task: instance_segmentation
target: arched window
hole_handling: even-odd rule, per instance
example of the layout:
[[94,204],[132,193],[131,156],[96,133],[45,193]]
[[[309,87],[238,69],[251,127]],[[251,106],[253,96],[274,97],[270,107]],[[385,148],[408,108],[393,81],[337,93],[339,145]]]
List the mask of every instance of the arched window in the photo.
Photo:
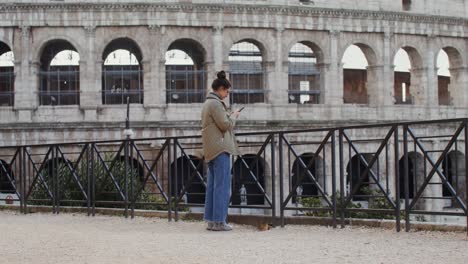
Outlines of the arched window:
[[15,191],[14,185],[12,184],[14,181],[14,175],[9,164],[5,161],[4,160],[0,160],[0,193],[14,193]]
[[135,42],[127,38],[120,38],[112,41],[108,44],[103,53],[102,90],[102,100],[103,104],[127,104],[127,97],[131,103],[143,104],[143,71],[141,63],[142,59],[142,55],[138,47]]
[[261,103],[265,101],[264,86],[264,74],[262,53],[259,47],[252,42],[246,41],[241,41],[232,46],[229,53],[229,78],[233,86],[230,95],[230,102],[234,104],[242,104]]
[[13,53],[6,43],[0,42],[0,106],[14,106],[14,81],[15,77],[14,70],[14,57]]
[[[296,195],[292,197],[292,202],[295,203],[297,195],[301,195],[303,197],[319,197],[319,192],[316,184],[312,180],[308,174],[309,172],[315,178],[322,189],[325,189],[325,185],[323,160],[320,156],[314,157],[314,153],[304,153],[298,158],[293,162],[292,168],[292,187],[296,186],[298,180],[302,180],[296,189],[291,191]],[[299,158],[307,167],[307,171],[301,164]]]
[[422,64],[422,60],[416,49],[408,46],[406,46],[399,49],[395,55],[394,60],[394,92],[395,104],[421,104],[423,97],[424,99],[422,90],[423,86],[421,77],[423,73]]
[[[408,152],[408,186],[409,192],[408,197],[412,200],[414,198],[419,188],[423,183],[425,179],[424,170],[424,158],[422,154],[415,152]],[[405,160],[405,155],[399,160],[400,194],[400,198],[404,199],[406,194],[405,185],[405,168],[404,164]]]
[[[368,163],[373,158],[373,154],[365,153],[354,155],[348,163],[346,168],[348,189],[348,193],[350,194],[354,188],[358,188],[356,193],[353,194],[353,201],[368,201],[370,193],[371,183],[370,171],[364,176],[367,166],[362,159],[363,159]],[[376,174],[376,169],[379,165],[377,160],[372,168],[372,172]],[[358,180],[363,177],[364,177],[360,184]]]
[[[171,175],[175,176],[177,167],[177,188],[173,179],[171,189],[173,196],[180,195],[181,191],[186,187],[185,191],[185,195],[183,195],[184,202],[189,203],[200,204],[204,204],[205,200],[205,195],[206,189],[199,175],[204,176],[203,162],[200,158],[193,156],[189,156],[189,158],[185,157],[179,157],[176,161],[171,164]],[[194,164],[197,169],[196,170],[190,165],[190,161]]]
[[367,68],[369,65],[368,60],[362,48],[358,45],[350,45],[346,50],[343,56],[342,62],[343,64],[343,99],[344,103],[357,104],[367,104],[369,100],[368,97],[368,89],[367,85],[368,73]]
[[[452,151],[447,154],[443,161],[442,166],[442,171],[447,180],[454,190],[456,195],[460,197],[464,201],[466,198],[466,189],[465,185],[466,177],[465,158],[464,154],[458,151]],[[442,197],[454,197],[450,191],[448,186],[442,183]],[[454,206],[459,205],[458,203],[450,201],[450,206]]]
[[79,55],[74,46],[66,40],[52,40],[44,48],[41,55],[40,64],[40,74],[39,101],[40,105],[77,105],[81,102],[79,100],[80,82]]
[[437,70],[438,82],[438,99],[439,105],[450,105],[451,103],[451,97],[449,91],[449,86],[451,81],[450,77],[449,62],[449,58],[446,52],[443,49],[439,51],[437,58],[437,66],[438,72]]
[[166,99],[167,103],[200,103],[204,101],[207,86],[206,81],[205,56],[205,52],[201,45],[194,40],[186,39],[182,39],[174,42],[170,45],[165,55],[166,63],[166,90],[167,88]]
[[288,69],[288,93],[289,103],[304,104],[315,104],[320,103],[320,93],[321,89],[320,84],[320,72],[317,66],[317,59],[315,54],[309,46],[299,42],[294,44],[289,52],[288,59],[289,68]]
[[232,196],[232,205],[240,205],[242,200],[241,193],[242,186],[244,186],[246,193],[246,199],[247,205],[264,205],[265,201],[264,195],[259,185],[264,189],[265,187],[264,177],[265,171],[265,165],[264,160],[260,158],[256,160],[256,155],[252,154],[246,154],[239,158],[233,163],[232,170],[233,177]]

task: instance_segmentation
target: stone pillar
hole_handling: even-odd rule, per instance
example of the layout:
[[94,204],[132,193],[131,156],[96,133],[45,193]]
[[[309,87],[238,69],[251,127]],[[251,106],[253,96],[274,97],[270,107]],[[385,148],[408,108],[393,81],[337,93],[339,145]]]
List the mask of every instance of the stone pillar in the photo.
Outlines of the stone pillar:
[[368,101],[370,106],[378,106],[383,105],[386,98],[384,88],[384,65],[369,65],[367,68],[367,85]]
[[95,46],[96,40],[95,36],[96,26],[87,26],[84,27],[87,46],[87,54],[80,54],[80,60],[79,64],[80,70],[80,107],[84,113],[84,117],[85,121],[97,121],[97,107],[101,104],[100,87],[102,75],[101,74],[101,67],[95,63],[95,58],[99,57],[95,50]]
[[427,65],[426,71],[427,71],[426,87],[425,92],[426,90],[426,105],[433,107],[438,105],[438,79],[436,65],[435,61],[436,59],[434,49],[434,44],[435,38],[432,34],[426,38],[427,40],[427,51],[425,55],[425,65]]
[[427,74],[428,70],[425,68],[412,68],[410,72],[411,76],[410,84],[409,89],[412,99],[413,104],[418,105],[422,105],[426,104],[427,100],[428,93],[427,92]]
[[[264,84],[263,88],[265,96],[264,102],[266,103],[273,104],[280,104],[282,100],[278,97],[282,97],[278,91],[279,89],[279,85],[275,83],[277,81],[277,77],[274,75],[278,72],[276,72],[276,64],[278,64],[274,61],[266,61],[262,63],[263,72]],[[287,96],[282,96],[285,97]]]
[[285,28],[277,28],[275,33],[276,51],[275,56],[275,62],[271,69],[273,71],[268,70],[267,73],[269,81],[269,85],[267,86],[269,89],[269,100],[266,102],[273,104],[288,104],[288,98],[287,94],[288,88],[288,71],[283,70],[283,56],[282,51],[283,41],[282,36]]
[[152,70],[151,65],[151,60],[141,60],[140,64],[142,68],[143,80],[143,106],[147,106],[152,104],[155,96],[154,97],[154,92],[152,88],[152,78],[151,74]]
[[39,82],[37,78],[39,73],[38,63],[33,63],[30,52],[32,48],[30,44],[31,34],[31,28],[28,26],[23,26],[20,28],[21,34],[21,57],[19,61],[15,61],[15,71],[17,71],[17,75],[15,79],[15,97],[14,108],[18,113],[18,122],[32,122],[32,112],[38,105],[37,94]]
[[[223,45],[223,27],[221,26],[214,26],[212,32],[213,32],[212,36],[213,46],[213,67],[216,71],[223,70],[227,71],[227,68],[223,68],[223,60],[224,56]],[[211,76],[212,73],[209,72],[208,76]]]
[[381,97],[382,101],[382,105],[392,105],[395,103],[394,90],[394,68],[392,54],[392,45],[391,45],[393,37],[393,32],[386,30],[384,33],[384,39],[383,44],[384,48],[383,57],[383,70],[382,74],[383,74],[381,82],[382,82],[382,91]]
[[[154,54],[152,62],[153,66],[153,74],[155,74],[154,79],[154,97],[153,102],[160,105],[164,105],[167,104],[166,99],[166,74],[165,55],[167,51],[161,47],[156,48],[158,49],[154,49],[155,54]],[[155,33],[154,37],[158,42],[165,37],[166,28],[163,25],[154,29],[159,29]]]
[[220,71],[221,70],[226,70],[221,68],[221,66],[217,67],[216,64],[216,62],[211,61],[207,61],[206,63],[205,61],[204,68],[206,72],[205,75],[206,84],[205,82],[205,95],[212,91],[211,85],[214,78],[216,78],[216,72]]
[[466,91],[466,87],[468,87],[468,67],[461,67],[457,68],[451,68],[449,69],[451,77],[450,78],[450,83],[449,87],[450,99],[452,105],[458,107],[466,107],[468,100],[467,96],[465,95]]
[[148,38],[151,44],[153,42],[153,46],[150,50],[150,58],[142,62],[143,66],[144,76],[144,107],[151,106],[161,104],[161,91],[165,87],[160,85],[159,78],[162,78],[160,66],[159,62],[161,58],[161,56],[165,56],[165,52],[161,55],[159,45],[161,37],[161,27],[158,25],[149,25],[148,28],[149,34]]
[[[228,71],[228,65],[223,64],[224,53],[223,46],[223,26],[213,26],[212,31],[213,61],[207,61],[205,66],[206,72],[206,94],[212,91],[211,86],[212,80],[216,77],[216,73],[221,70]],[[229,79],[229,75],[227,72],[228,77]]]
[[329,64],[329,67],[324,68],[325,71],[321,73],[325,81],[325,85],[324,103],[332,105],[339,105],[343,104],[343,71],[341,63],[341,58],[338,57],[338,44],[340,37],[340,31],[331,30],[329,35],[330,39],[330,63],[325,62],[325,64]]
[[322,104],[326,103],[326,98],[329,98],[330,89],[326,89],[328,88],[327,84],[326,73],[330,71],[330,68],[331,64],[329,63],[319,63],[315,65],[318,69],[320,73],[320,82],[319,80],[320,90],[319,103]]

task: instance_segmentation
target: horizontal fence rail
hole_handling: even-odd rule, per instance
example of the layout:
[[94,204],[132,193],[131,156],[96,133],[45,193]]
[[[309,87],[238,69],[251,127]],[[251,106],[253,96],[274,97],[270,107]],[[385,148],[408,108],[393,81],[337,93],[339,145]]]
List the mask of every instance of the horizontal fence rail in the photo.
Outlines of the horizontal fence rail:
[[[468,223],[466,170],[468,166],[468,119],[443,120],[364,125],[316,129],[239,133],[237,137],[242,154],[232,158],[232,171],[230,214],[270,216],[273,224],[284,226],[286,217],[318,217],[328,220],[333,227],[346,225],[348,218],[387,219],[394,221],[398,232],[403,226],[408,232],[412,222]],[[167,212],[169,220],[178,220],[180,212],[190,211],[203,213],[205,199],[207,167],[202,158],[201,136],[182,136],[151,138],[27,145],[0,147],[0,204],[18,205],[21,212],[28,213],[28,206],[42,205],[49,206],[58,214],[63,206],[85,207],[89,215],[95,215],[96,207],[118,208],[123,209],[126,217],[134,217],[136,210],[161,210]]]

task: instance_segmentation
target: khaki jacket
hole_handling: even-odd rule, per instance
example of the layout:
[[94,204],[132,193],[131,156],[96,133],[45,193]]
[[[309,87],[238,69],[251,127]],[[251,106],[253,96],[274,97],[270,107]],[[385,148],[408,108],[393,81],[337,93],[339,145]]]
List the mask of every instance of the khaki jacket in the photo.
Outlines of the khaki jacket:
[[220,153],[227,152],[233,155],[239,155],[240,153],[233,131],[235,124],[235,120],[230,118],[230,115],[224,102],[214,93],[210,93],[207,98],[203,106],[201,119],[202,133],[202,138],[204,157],[205,161],[210,161],[217,157]]

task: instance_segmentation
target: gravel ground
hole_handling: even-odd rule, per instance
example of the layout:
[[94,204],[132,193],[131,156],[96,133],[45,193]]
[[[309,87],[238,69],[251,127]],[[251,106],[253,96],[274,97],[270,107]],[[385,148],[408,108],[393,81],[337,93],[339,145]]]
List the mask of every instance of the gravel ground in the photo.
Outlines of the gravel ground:
[[204,222],[176,222],[168,223],[166,219],[144,218],[126,219],[122,217],[101,216],[89,217],[79,214],[36,214],[22,215],[16,212],[0,212],[0,264],[26,263],[91,263],[106,264],[127,263],[131,264],[152,263],[305,263],[468,263],[468,241],[466,233],[421,232],[399,233],[388,230],[361,228],[334,229],[320,226],[288,226],[261,232],[253,227],[234,225],[235,230],[231,232],[206,232]]

